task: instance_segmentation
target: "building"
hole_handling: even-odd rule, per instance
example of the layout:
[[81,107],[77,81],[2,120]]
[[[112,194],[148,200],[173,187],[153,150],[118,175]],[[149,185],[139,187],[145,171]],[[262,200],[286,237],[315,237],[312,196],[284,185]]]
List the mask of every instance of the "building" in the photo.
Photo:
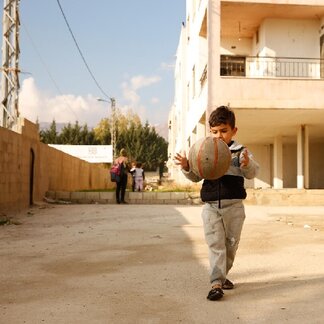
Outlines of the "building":
[[175,70],[175,94],[174,103],[169,114],[169,171],[172,178],[183,183],[187,181],[172,161],[173,154],[182,150],[188,151],[192,143],[209,133],[208,118],[212,110],[220,105],[228,105],[236,112],[238,131],[236,139],[250,149],[261,166],[259,177],[247,182],[246,186],[252,188],[273,188],[324,189],[324,0],[245,0],[241,1],[199,0],[186,0],[186,22],[183,22],[180,35]]

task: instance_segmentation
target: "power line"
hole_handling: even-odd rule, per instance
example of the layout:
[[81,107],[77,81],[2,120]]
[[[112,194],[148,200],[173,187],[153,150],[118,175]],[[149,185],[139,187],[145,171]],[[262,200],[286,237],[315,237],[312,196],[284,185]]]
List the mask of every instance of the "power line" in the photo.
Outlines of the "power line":
[[81,50],[75,37],[69,24],[64,12],[59,0],[57,0],[58,5],[60,9],[66,24],[72,37],[75,44],[84,63],[89,73],[97,86],[101,92],[105,97],[110,99],[110,96],[106,94],[106,93],[102,88],[96,79],[89,66],[86,61],[84,56]]
[[39,59],[48,75],[58,92],[60,93],[68,108],[69,108],[76,118],[77,121],[78,119],[78,117],[76,113],[72,108],[66,99],[59,87],[57,83],[54,79],[45,62],[42,58],[42,57],[35,44],[25,24],[22,21],[22,25],[29,39],[30,43],[32,46]]

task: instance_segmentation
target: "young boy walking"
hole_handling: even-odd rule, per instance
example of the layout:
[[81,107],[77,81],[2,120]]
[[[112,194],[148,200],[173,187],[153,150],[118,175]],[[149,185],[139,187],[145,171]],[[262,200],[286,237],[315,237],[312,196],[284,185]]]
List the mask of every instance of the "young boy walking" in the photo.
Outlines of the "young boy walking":
[[[254,161],[250,152],[240,144],[233,140],[237,130],[235,122],[235,114],[231,109],[225,106],[220,106],[211,113],[209,120],[210,131],[211,135],[221,139],[228,145],[232,155],[231,165],[225,175],[218,179],[214,180],[208,180],[204,179],[201,190],[201,198],[204,203],[202,215],[205,237],[209,250],[210,274],[211,289],[208,294],[207,299],[212,300],[218,300],[222,298],[224,294],[223,289],[234,289],[234,284],[226,277],[233,265],[240,238],[245,216],[243,201],[246,197],[246,191],[244,187],[244,178],[251,179],[255,177],[259,168],[258,162]],[[183,174],[189,179],[194,182],[198,182],[202,179],[191,170],[186,156],[177,153],[175,157],[176,164],[181,166]]]

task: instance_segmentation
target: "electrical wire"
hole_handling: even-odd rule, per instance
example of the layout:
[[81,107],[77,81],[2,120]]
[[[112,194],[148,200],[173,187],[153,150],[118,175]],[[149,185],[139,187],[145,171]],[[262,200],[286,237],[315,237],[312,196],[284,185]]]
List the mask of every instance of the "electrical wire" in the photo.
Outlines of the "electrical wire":
[[24,29],[34,50],[43,66],[50,79],[54,85],[56,89],[62,97],[64,100],[66,105],[74,115],[76,118],[77,121],[78,119],[78,117],[76,113],[72,108],[66,99],[64,95],[60,89],[57,83],[51,73],[42,57],[35,44],[25,24],[22,22],[23,29]]
[[111,98],[102,88],[99,83],[96,79],[89,66],[85,59],[85,58],[79,46],[77,41],[69,24],[65,14],[59,0],[57,0],[57,3],[60,9],[66,24],[72,37],[74,42],[83,61],[88,71],[98,88],[105,97],[109,99]]

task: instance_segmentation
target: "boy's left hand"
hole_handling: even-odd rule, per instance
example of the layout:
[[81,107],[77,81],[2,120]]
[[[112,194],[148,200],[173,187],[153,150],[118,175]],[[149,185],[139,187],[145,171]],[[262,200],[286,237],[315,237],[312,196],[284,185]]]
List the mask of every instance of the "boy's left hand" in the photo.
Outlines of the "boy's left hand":
[[240,157],[240,167],[244,167],[248,166],[249,162],[250,158],[249,160],[249,155],[247,149],[244,149],[241,154]]

